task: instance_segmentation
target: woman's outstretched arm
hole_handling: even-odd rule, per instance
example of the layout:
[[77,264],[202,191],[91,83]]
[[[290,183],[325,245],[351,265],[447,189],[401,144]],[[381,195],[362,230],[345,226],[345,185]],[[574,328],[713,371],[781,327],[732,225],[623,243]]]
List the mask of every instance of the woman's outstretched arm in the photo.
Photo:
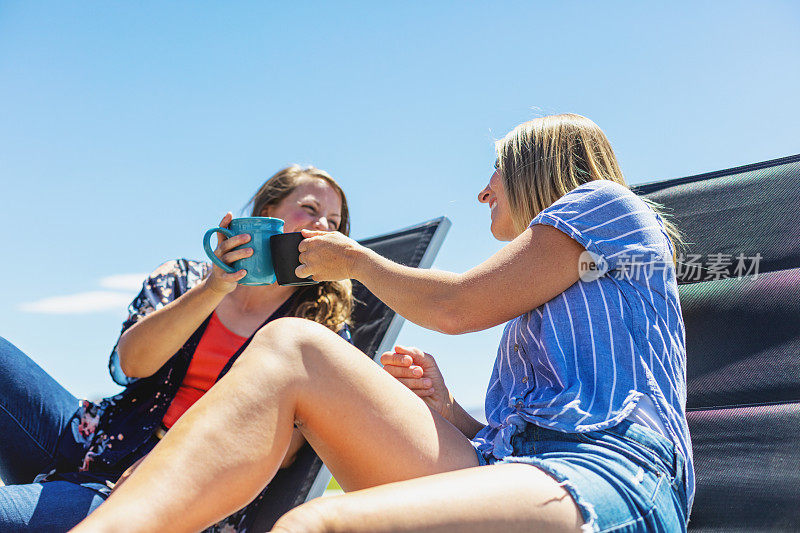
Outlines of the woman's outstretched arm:
[[387,305],[404,317],[424,327],[450,334],[457,334],[485,329],[505,322],[545,303],[564,291],[579,279],[579,258],[584,249],[579,243],[555,228],[535,224],[481,264],[462,274],[408,267],[395,263],[342,235],[303,230],[306,237],[300,244],[301,264],[296,275],[304,277],[312,274],[315,280],[357,279]]

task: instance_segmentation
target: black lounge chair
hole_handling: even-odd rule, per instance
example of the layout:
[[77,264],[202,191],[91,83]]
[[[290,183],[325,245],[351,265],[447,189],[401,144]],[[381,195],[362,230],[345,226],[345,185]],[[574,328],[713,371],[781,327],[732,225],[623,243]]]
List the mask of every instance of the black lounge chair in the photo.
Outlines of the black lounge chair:
[[[687,349],[687,413],[693,445],[697,485],[689,529],[698,532],[800,531],[800,155],[715,172],[636,186],[633,190],[667,207],[688,242],[678,273]],[[757,278],[745,271],[758,261]],[[737,269],[739,253],[746,264]]]
[[[238,529],[253,532],[269,531],[280,516],[304,502],[322,495],[331,480],[331,475],[307,442],[298,453],[295,461],[290,467],[280,470],[261,495],[249,506],[245,517]],[[451,225],[447,218],[442,217],[391,233],[360,241],[361,244],[394,261],[408,266],[427,268],[431,266]],[[353,344],[376,361],[382,352],[392,348],[404,320],[381,302],[360,283],[354,282],[354,294],[356,304],[353,315]]]

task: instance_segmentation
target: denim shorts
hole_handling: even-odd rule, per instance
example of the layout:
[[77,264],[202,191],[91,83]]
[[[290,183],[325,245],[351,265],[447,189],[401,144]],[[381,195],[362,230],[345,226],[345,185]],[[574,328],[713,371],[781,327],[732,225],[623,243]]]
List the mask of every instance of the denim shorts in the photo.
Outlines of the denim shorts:
[[687,503],[685,485],[684,459],[671,441],[646,427],[626,420],[612,428],[585,433],[565,433],[527,424],[524,430],[512,438],[513,454],[500,460],[477,452],[480,464],[524,463],[534,465],[547,473],[569,492],[581,511],[585,522],[582,530],[597,532],[685,532],[687,525]]

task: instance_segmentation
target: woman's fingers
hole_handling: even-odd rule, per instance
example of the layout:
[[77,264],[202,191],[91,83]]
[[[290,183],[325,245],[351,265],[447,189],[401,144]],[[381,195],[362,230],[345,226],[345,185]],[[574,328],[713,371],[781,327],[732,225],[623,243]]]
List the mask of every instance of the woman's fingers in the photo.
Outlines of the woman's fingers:
[[421,379],[397,378],[401,383],[411,390],[415,392],[422,391],[429,391],[433,394],[432,384],[431,380],[427,379]]
[[226,253],[221,256],[222,261],[229,264],[233,263],[235,261],[252,256],[253,254],[253,248],[243,248],[241,249],[236,249],[230,252]]
[[219,226],[222,227],[227,228],[230,223],[231,219],[232,221],[233,216],[231,212],[227,212],[224,216],[222,220],[220,221]]
[[409,366],[413,363],[413,359],[411,356],[394,352],[390,352],[386,351],[381,355],[380,360],[383,365]]
[[223,271],[222,272],[220,268],[221,273],[217,277],[222,281],[227,282],[237,282],[246,276],[247,271],[243,269],[230,273]]
[[[308,252],[301,251],[298,257],[300,264],[295,270],[295,275],[300,278],[305,278],[311,276],[312,274],[309,267],[306,262],[310,261],[309,257]],[[301,244],[305,241],[301,241]]]
[[421,357],[425,355],[423,351],[418,348],[414,347],[408,347],[399,345],[395,345],[395,353],[405,354],[409,355],[413,357]]
[[[217,245],[215,253],[224,261],[229,263],[238,259],[252,255],[252,249],[249,249],[250,251],[248,255],[238,256],[233,259],[225,259],[225,256],[229,251],[250,241],[252,237],[248,234],[241,234],[228,238],[222,232],[217,232]],[[227,212],[218,225],[221,228],[228,228],[233,216],[231,212]]]
[[299,256],[298,257],[300,264],[295,271],[295,275],[302,278],[306,277],[319,272],[314,272],[311,266],[317,263],[316,259],[316,255],[309,250],[309,246],[311,245],[310,239],[323,235],[330,232],[325,232],[309,230],[302,230],[304,238],[298,245]]
[[[217,233],[219,240],[215,253],[222,261],[229,265],[238,260],[253,256],[254,251],[253,248],[238,248],[251,240],[250,234],[240,234],[226,239],[222,233]],[[228,273],[227,281],[237,281],[247,274],[243,274],[233,273],[236,274],[236,279],[230,278],[232,274]]]
[[219,240],[217,248],[219,253],[224,254],[235,248],[244,244],[251,240],[251,236],[248,234],[240,234],[229,238],[225,238],[224,234],[218,233]]
[[[250,241],[252,237],[248,234],[241,234],[228,238],[222,232],[217,231],[217,245],[214,252],[223,262],[229,265],[236,261],[253,255],[253,248],[236,248]],[[236,288],[237,284],[247,275],[246,269],[240,269],[233,272],[228,272],[214,264],[208,280],[212,288],[216,291],[227,294]],[[228,211],[219,223],[220,229],[228,228],[233,217],[232,213]]]
[[[301,232],[304,238],[308,238],[317,236],[324,235],[331,232],[316,230],[302,229]],[[301,242],[301,247],[302,245],[302,240]]]
[[395,352],[401,355],[406,355],[410,356],[415,364],[422,364],[426,358],[431,358],[431,356],[418,348],[414,347],[408,347],[397,345],[395,347]]
[[412,366],[408,367],[389,365],[384,365],[384,369],[391,375],[396,378],[423,378],[424,372],[422,368],[418,366]]

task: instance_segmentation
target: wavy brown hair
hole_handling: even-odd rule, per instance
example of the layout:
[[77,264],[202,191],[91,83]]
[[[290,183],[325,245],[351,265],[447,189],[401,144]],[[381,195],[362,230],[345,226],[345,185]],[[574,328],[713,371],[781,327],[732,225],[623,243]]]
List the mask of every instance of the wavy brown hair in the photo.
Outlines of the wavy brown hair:
[[[335,331],[339,330],[349,321],[353,306],[352,287],[350,280],[328,281],[314,285],[298,287],[296,305],[290,312],[292,316],[304,318],[317,322]],[[329,173],[312,166],[292,165],[278,171],[261,186],[247,205],[252,205],[251,216],[265,216],[270,207],[277,205],[297,187],[307,179],[319,179],[324,181],[337,192],[341,200],[341,220],[338,230],[345,235],[349,235],[350,226],[348,205],[344,191]]]
[[[515,229],[521,233],[538,213],[575,188],[590,181],[602,179],[610,180],[627,187],[616,157],[608,139],[599,127],[588,118],[575,114],[562,114],[542,117],[519,125],[496,143],[497,166],[508,197]],[[641,198],[662,217],[667,234],[673,245],[673,262],[677,259],[678,250],[683,241],[680,232],[666,217],[663,206],[646,198]]]

